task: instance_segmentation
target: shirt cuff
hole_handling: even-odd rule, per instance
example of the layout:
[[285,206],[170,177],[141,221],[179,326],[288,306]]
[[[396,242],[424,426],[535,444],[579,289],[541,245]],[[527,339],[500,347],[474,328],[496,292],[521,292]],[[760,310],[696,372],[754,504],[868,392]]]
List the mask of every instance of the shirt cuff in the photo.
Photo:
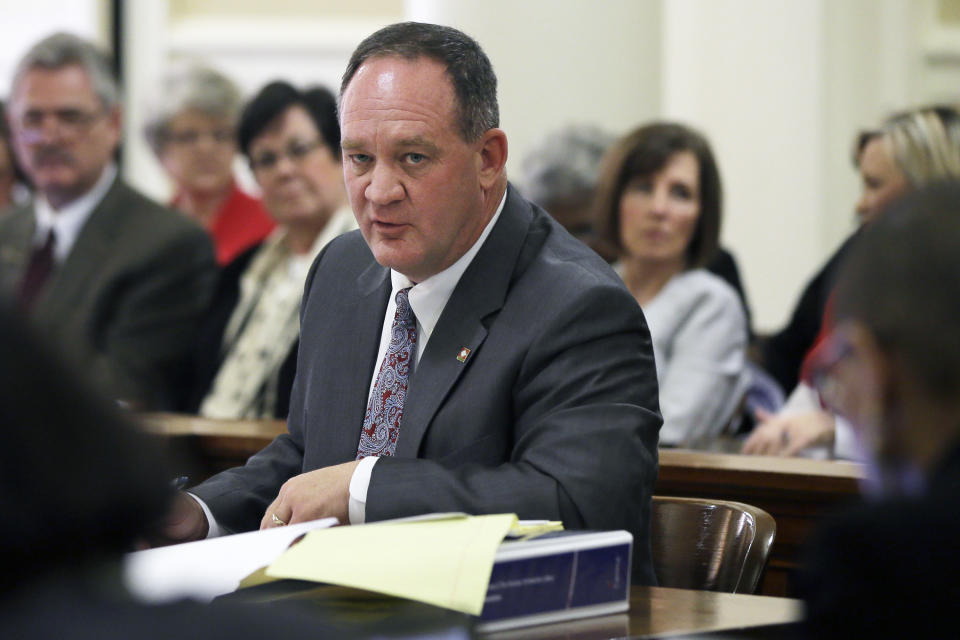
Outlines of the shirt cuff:
[[363,524],[365,520],[366,500],[373,467],[379,458],[375,456],[367,456],[360,461],[351,477],[349,488],[348,517],[351,524]]
[[224,534],[223,530],[221,529],[209,508],[202,499],[191,493],[187,492],[187,495],[194,499],[200,506],[208,522],[208,532],[206,538],[211,538],[218,537]]

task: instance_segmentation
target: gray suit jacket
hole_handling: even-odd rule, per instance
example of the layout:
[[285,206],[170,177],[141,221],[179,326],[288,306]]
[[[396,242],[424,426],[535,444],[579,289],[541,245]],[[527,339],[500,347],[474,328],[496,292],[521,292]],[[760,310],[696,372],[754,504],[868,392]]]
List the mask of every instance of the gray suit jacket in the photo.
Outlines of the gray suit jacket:
[[[453,292],[411,378],[395,457],[379,459],[372,473],[365,514],[370,521],[430,512],[516,513],[522,518],[561,519],[567,528],[626,529],[635,534],[634,580],[652,583],[649,538],[650,498],[657,472],[658,391],[649,333],[639,306],[607,264],[511,187],[502,215]],[[390,286],[389,270],[377,264],[358,231],[330,243],[313,265],[303,302],[300,352],[288,423],[289,430],[242,467],[222,473],[195,489],[222,525],[235,530],[253,529],[285,479],[302,472],[355,459]],[[456,359],[463,346],[472,351],[464,363]]]
[[[146,408],[172,408],[187,352],[198,322],[209,301],[217,271],[208,234],[182,216],[144,197],[117,179],[88,218],[66,260],[58,266],[36,300],[31,319],[42,337],[112,397],[128,399]],[[0,295],[14,296],[17,290],[30,255],[36,222],[32,205],[17,208],[0,219]]]

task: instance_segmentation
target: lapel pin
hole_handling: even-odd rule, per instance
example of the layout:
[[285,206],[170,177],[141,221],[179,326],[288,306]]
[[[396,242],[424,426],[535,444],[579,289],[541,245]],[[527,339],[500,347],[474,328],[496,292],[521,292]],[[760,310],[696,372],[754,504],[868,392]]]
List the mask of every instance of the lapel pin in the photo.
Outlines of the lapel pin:
[[457,356],[457,360],[462,363],[465,362],[471,351],[468,347],[463,347],[459,352]]

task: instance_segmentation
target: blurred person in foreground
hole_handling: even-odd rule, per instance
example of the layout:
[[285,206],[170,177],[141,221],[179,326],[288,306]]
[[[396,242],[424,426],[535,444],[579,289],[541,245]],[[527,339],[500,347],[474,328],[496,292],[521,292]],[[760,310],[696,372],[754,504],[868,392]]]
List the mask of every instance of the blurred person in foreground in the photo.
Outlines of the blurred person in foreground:
[[[948,107],[927,107],[895,115],[887,120],[879,132],[863,135],[858,139],[859,165],[863,181],[863,192],[857,204],[857,212],[862,229],[867,227],[883,208],[914,189],[939,181],[960,179],[960,114]],[[858,459],[859,455],[850,426],[845,420],[822,407],[805,372],[807,368],[806,362],[801,370],[801,381],[792,391],[785,405],[775,414],[759,412],[757,426],[744,443],[742,453],[764,455],[827,455],[837,458]],[[819,334],[811,345],[811,352],[832,327],[833,288],[831,283],[824,305]],[[859,232],[845,243],[833,261],[835,271],[842,263],[842,259],[858,241]]]
[[145,128],[146,138],[176,188],[171,205],[207,229],[213,239],[218,264],[225,265],[251,246],[260,242],[276,225],[259,200],[245,193],[237,186],[233,172],[233,162],[237,149],[236,130],[241,104],[241,93],[232,80],[215,70],[202,67],[190,67],[169,72],[162,80],[158,94],[151,103],[153,112]]
[[14,151],[4,103],[0,100],[0,216],[4,215],[8,209],[16,204],[21,204],[29,198],[29,181],[21,168]]
[[862,234],[843,267],[836,287],[833,330],[811,357],[811,377],[826,405],[850,421],[867,463],[866,502],[823,527],[810,546],[799,585],[806,601],[811,637],[956,637],[956,606],[960,598],[960,511],[960,410],[960,277],[956,266],[960,248],[960,184],[948,183],[919,190],[878,217]]
[[495,73],[477,41],[450,27],[410,22],[387,26],[366,38],[353,53],[341,84],[340,117],[344,180],[360,229],[330,241],[314,262],[305,286],[296,379],[287,423],[289,430],[241,466],[219,474],[191,490],[202,503],[183,495],[167,531],[173,540],[195,539],[214,533],[266,528],[328,516],[353,524],[434,512],[515,513],[522,518],[561,520],[567,528],[626,529],[634,535],[633,580],[654,583],[650,549],[651,494],[656,473],[657,385],[650,340],[641,310],[608,265],[507,183],[507,135],[499,126]]
[[9,104],[9,122],[18,155],[37,192],[33,201],[0,218],[0,296],[14,297],[20,310],[28,315],[49,346],[78,367],[108,395],[140,408],[169,409],[177,403],[187,351],[214,284],[217,271],[209,238],[197,225],[139,194],[120,178],[113,158],[122,134],[119,92],[108,57],[87,41],[61,32],[34,44],[16,68]]
[[319,252],[334,238],[358,226],[348,203],[341,165],[340,134],[334,95],[323,87],[301,91],[285,82],[273,82],[264,87],[244,109],[239,124],[239,143],[262,190],[264,202],[279,226],[262,242],[242,253],[224,268],[193,352],[194,375],[185,410],[214,418],[287,418],[296,366],[300,331],[299,310],[308,270]]
[[660,390],[660,405],[664,420],[660,435],[661,446],[699,446],[723,431],[733,415],[749,383],[746,368],[747,324],[744,310],[733,287],[703,268],[716,252],[719,240],[722,200],[719,171],[707,141],[699,133],[676,123],[655,123],[638,128],[617,142],[605,158],[597,191],[596,212],[602,240],[620,256],[614,267],[642,308],[652,335]]
[[122,579],[122,558],[139,540],[150,535],[164,515],[172,495],[159,442],[122,420],[113,407],[61,365],[17,315],[0,303],[0,421],[5,435],[0,455],[0,636],[4,638],[103,640],[123,639],[208,638],[331,637],[323,623],[286,610],[281,613],[261,606],[251,611],[223,605],[206,605],[185,601],[156,605],[140,604],[127,590]]

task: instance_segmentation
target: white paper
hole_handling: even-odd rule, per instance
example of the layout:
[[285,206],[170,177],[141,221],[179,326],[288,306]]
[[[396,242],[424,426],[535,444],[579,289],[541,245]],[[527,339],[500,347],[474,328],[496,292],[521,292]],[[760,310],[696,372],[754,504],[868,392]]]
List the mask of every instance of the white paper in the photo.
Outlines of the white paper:
[[234,591],[241,580],[254,571],[271,563],[300,535],[310,530],[331,527],[338,523],[337,518],[325,518],[286,526],[208,539],[131,553],[124,558],[124,578],[127,586],[134,595],[147,602],[157,603],[184,598],[191,598],[206,602],[220,595]]

